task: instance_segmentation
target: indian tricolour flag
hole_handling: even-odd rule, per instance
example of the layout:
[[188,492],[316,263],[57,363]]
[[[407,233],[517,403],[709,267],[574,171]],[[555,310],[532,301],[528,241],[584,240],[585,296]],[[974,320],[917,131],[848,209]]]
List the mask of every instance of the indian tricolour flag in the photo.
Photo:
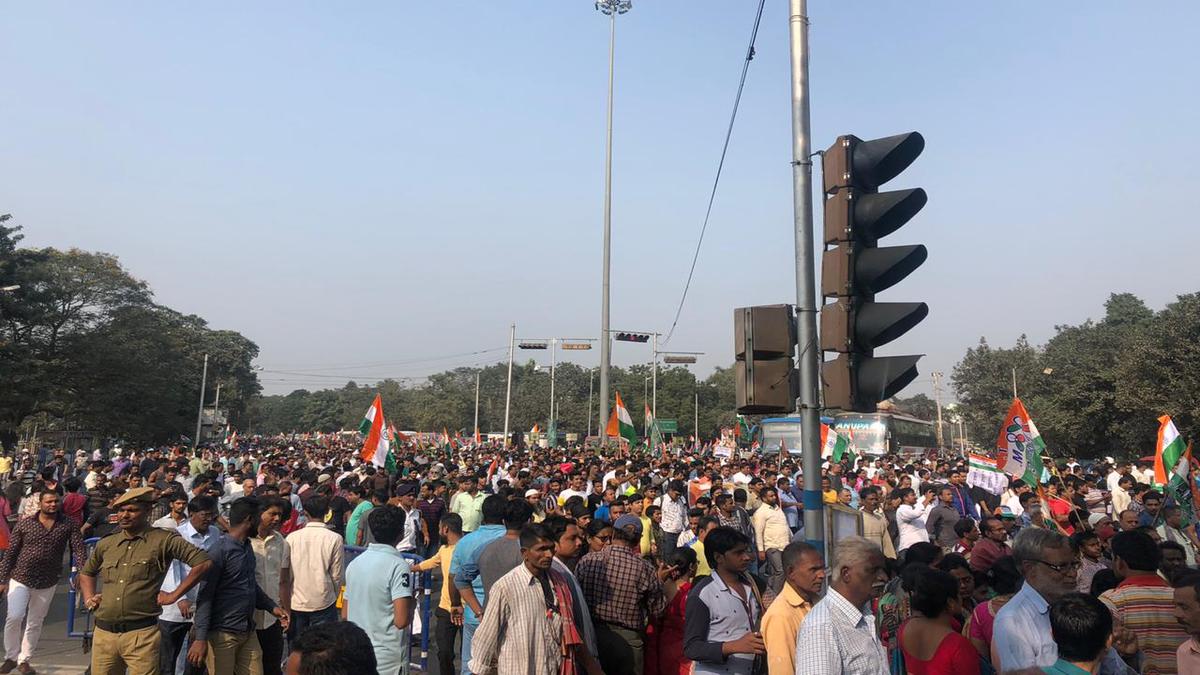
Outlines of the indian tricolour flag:
[[974,487],[980,487],[995,495],[1001,495],[1008,486],[1009,482],[1008,476],[999,468],[997,461],[985,456],[969,453],[967,484]]
[[629,442],[631,446],[637,443],[637,438],[636,431],[629,413],[618,393],[615,394],[615,406],[606,428],[606,433],[609,437],[620,436]]
[[381,396],[377,394],[360,425],[359,431],[363,434],[365,441],[360,456],[364,462],[370,462],[378,468],[385,468],[390,450],[390,445],[382,408]]
[[1186,482],[1189,467],[1185,443],[1169,415],[1164,415],[1159,418],[1160,426],[1158,431],[1154,465],[1155,482],[1161,485],[1168,485],[1178,479]]
[[[842,434],[828,425],[821,423],[821,430],[822,458],[830,459],[835,463],[840,463],[843,457],[849,450],[849,440]],[[853,453],[850,453],[850,458],[853,463]]]

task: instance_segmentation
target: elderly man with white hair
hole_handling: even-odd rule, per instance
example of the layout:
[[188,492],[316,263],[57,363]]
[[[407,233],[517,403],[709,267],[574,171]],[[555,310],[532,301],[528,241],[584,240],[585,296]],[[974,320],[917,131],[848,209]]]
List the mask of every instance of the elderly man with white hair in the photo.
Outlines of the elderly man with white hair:
[[869,602],[880,595],[887,580],[886,561],[882,551],[878,545],[862,537],[847,537],[837,543],[834,552],[830,587],[825,597],[815,605],[804,620],[797,635],[795,675],[889,675],[888,654],[880,640]]
[[[1024,586],[996,615],[993,631],[992,664],[998,672],[1009,672],[1032,668],[1047,668],[1058,661],[1058,648],[1050,631],[1049,604],[1075,590],[1080,561],[1066,536],[1058,532],[1041,528],[1025,528],[1014,539],[1012,555],[1025,580]],[[1137,639],[1122,627],[1114,626],[1113,643],[1117,649],[1110,648],[1102,659],[1099,671],[1100,675],[1134,675],[1137,671],[1124,662],[1123,658],[1133,662],[1137,657]]]

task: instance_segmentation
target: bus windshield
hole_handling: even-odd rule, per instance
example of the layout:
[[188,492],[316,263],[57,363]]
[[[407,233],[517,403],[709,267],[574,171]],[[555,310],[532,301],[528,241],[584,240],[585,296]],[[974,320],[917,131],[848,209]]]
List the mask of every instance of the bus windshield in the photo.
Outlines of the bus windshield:
[[843,414],[836,417],[833,424],[833,428],[848,439],[851,451],[860,456],[866,454],[879,456],[886,454],[888,446],[888,426],[883,416],[879,414]]
[[760,424],[761,431],[760,452],[771,453],[779,452],[781,443],[785,446],[789,453],[796,454],[801,453],[801,422],[799,418],[773,418],[763,420]]

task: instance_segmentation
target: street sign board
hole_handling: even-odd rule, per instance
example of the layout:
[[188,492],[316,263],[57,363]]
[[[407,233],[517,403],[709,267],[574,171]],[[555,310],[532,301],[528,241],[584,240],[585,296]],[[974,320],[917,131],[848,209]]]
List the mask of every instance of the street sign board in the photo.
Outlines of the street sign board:
[[674,434],[678,433],[678,427],[677,420],[673,419],[659,419],[657,422],[661,433]]

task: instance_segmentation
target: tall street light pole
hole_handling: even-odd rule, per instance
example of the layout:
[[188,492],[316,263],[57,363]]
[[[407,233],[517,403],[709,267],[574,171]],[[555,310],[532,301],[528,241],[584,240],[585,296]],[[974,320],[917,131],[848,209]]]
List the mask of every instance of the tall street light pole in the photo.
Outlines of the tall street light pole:
[[510,342],[505,407],[505,417],[504,428],[503,447],[507,449],[509,442],[509,430],[511,403],[512,375],[513,371],[513,363],[515,344],[515,323],[510,326]]
[[[611,345],[609,331],[610,293],[612,160],[613,97],[614,85],[615,23],[617,15],[627,13],[631,8],[632,0],[597,0],[595,8],[610,18],[609,68],[606,132],[606,154],[605,177],[602,294],[601,329],[600,400],[600,425],[603,426],[609,415],[609,372],[611,364]],[[607,433],[601,435],[601,447],[607,447]]]

